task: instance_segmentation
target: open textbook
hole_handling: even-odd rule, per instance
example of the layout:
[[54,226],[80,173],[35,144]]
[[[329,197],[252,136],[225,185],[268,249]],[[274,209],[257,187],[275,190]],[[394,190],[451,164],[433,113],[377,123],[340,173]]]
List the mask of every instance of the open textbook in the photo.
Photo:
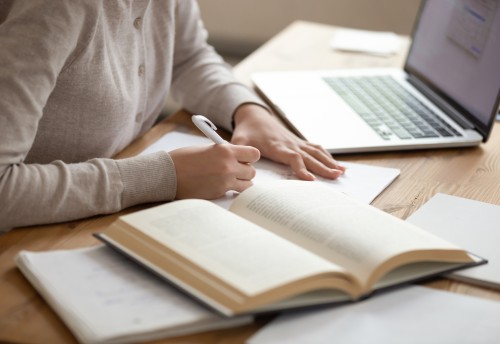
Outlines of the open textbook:
[[202,306],[122,255],[103,245],[79,249],[39,252],[21,251],[15,259],[20,270],[59,316],[81,343],[107,344],[118,343],[132,343],[188,334],[216,329],[232,327],[251,322],[253,317],[247,316],[228,318],[222,317]]
[[254,185],[237,196],[228,211],[208,201],[194,199],[177,201],[120,217],[103,232],[95,235],[101,240],[129,256],[225,315],[270,311],[308,305],[359,299],[378,289],[480,263],[481,259],[472,256],[462,249],[389,214],[321,184],[299,181],[279,181],[270,183]]
[[[400,173],[399,169],[376,166],[356,163],[341,162],[347,168],[347,172],[336,180],[330,180],[317,176],[317,183],[324,184],[342,192],[368,204],[370,203],[396,179]],[[171,132],[166,134],[156,142],[143,151],[140,155],[156,152],[161,150],[170,151],[178,148],[196,145],[202,145],[213,144],[212,141],[205,137],[196,135],[178,132]],[[262,157],[259,161],[253,164],[256,170],[256,175],[253,181],[256,184],[278,180],[293,180],[297,178],[289,167],[269,160]],[[212,201],[222,207],[228,209],[237,193],[233,192],[229,192],[223,197]]]

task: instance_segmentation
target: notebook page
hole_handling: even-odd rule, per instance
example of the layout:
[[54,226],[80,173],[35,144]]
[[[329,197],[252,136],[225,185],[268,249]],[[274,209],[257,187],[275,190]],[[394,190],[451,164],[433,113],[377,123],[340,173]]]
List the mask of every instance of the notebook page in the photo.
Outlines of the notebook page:
[[[174,334],[176,329],[191,333],[196,331],[195,325],[201,325],[201,330],[206,329],[206,324],[218,322],[220,327],[230,326],[232,320],[220,317],[179,292],[166,283],[126,258],[107,247],[101,246],[72,250],[43,252],[39,253],[23,251],[17,260],[24,273],[29,271],[32,275],[30,280],[48,301],[81,342],[104,342],[117,337],[121,343],[129,341],[126,337],[146,339],[166,336],[170,328]],[[186,331],[186,326],[191,326],[191,331]]]
[[[367,204],[371,203],[383,190],[395,180],[400,173],[399,169],[375,166],[370,165],[346,162],[340,162],[347,168],[347,172],[336,180],[328,180],[317,176],[317,182],[328,185]],[[171,132],[166,134],[156,142],[143,151],[141,155],[155,152],[163,150],[168,151],[187,146],[212,144],[212,141],[205,137],[178,132]],[[253,165],[257,173],[253,180],[254,184],[258,184],[276,180],[295,180],[297,179],[289,167],[266,159],[262,159]],[[228,209],[232,201],[237,194],[232,192],[228,192],[225,197],[212,201],[224,208]]]

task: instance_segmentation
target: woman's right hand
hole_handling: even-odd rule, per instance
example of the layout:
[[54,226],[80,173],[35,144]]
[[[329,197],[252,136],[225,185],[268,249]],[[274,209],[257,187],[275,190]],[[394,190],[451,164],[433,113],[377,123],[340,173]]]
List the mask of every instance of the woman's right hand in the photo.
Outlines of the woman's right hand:
[[207,199],[215,199],[223,196],[227,191],[232,190],[240,192],[253,185],[252,180],[256,173],[255,168],[251,164],[259,160],[260,156],[259,150],[250,146],[233,145],[228,143],[215,145],[186,147],[174,150],[169,153],[174,163],[177,177],[177,188],[176,199],[194,198]]

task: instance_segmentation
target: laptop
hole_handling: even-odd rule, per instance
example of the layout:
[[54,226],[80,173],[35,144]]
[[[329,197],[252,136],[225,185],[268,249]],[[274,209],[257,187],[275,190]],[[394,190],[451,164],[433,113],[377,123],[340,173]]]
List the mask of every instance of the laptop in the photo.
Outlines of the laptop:
[[403,69],[347,69],[304,71],[259,72],[252,75],[252,80],[257,90],[291,129],[304,139],[321,145],[332,153],[347,153],[432,148],[475,146],[487,141],[493,127],[500,100],[500,0],[427,0],[422,3],[412,37],[412,44]]

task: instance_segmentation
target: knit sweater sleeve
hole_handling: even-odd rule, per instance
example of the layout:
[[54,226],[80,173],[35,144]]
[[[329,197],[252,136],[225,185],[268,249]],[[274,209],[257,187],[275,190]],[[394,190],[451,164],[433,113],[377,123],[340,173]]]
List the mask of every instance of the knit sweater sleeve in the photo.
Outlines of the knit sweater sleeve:
[[174,199],[176,184],[174,165],[166,152],[120,160],[98,158],[76,163],[65,163],[60,160],[38,163],[25,163],[26,158],[34,142],[45,106],[57,82],[58,77],[62,70],[67,67],[92,36],[92,22],[99,14],[88,15],[88,8],[76,6],[76,0],[62,1],[17,1],[4,11],[5,18],[0,26],[0,136],[0,231],[15,227],[66,221],[94,215],[115,212],[134,204]]

